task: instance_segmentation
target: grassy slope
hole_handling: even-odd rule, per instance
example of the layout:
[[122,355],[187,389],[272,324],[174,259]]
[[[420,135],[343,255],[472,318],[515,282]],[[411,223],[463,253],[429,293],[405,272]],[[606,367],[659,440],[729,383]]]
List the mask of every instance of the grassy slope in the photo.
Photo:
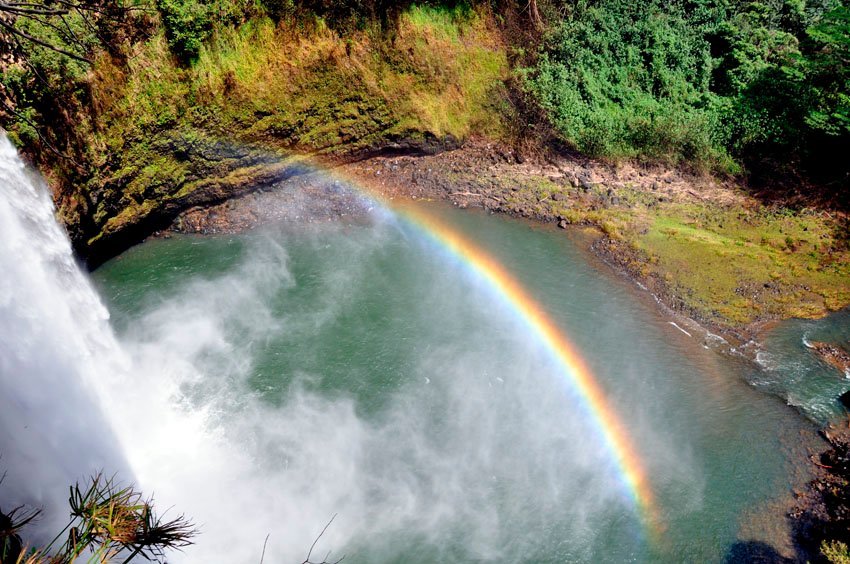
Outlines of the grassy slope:
[[840,240],[840,229],[812,212],[793,213],[788,210],[764,210],[716,209],[710,206],[694,204],[679,204],[667,207],[650,221],[646,232],[638,235],[635,245],[653,259],[648,267],[651,272],[663,277],[674,292],[682,297],[687,305],[716,319],[744,323],[759,319],[781,317],[817,317],[850,303],[850,255],[845,241]]
[[[182,67],[173,58],[161,33],[136,47],[126,72],[102,57],[92,69],[94,113],[81,119],[80,130],[87,138],[92,170],[96,171],[85,189],[60,201],[60,212],[70,226],[89,218],[93,223],[80,235],[84,248],[140,222],[168,202],[186,202],[198,188],[210,189],[210,178],[222,180],[214,190],[221,194],[252,181],[252,168],[264,156],[236,154],[231,148],[222,155],[215,144],[262,147],[263,153],[338,153],[379,146],[387,142],[466,137],[474,132],[497,138],[502,135],[505,78],[508,72],[506,51],[486,12],[414,7],[402,15],[393,42],[362,31],[342,39],[320,22],[276,25],[266,19],[254,20],[236,29],[223,29],[203,48],[194,66]],[[199,168],[190,157],[206,159],[208,166]]]
[[[533,174],[508,166],[487,173],[483,191],[492,198],[490,206],[501,211],[548,220],[564,219],[573,224],[589,224],[598,227],[608,238],[607,249],[629,272],[666,298],[668,303],[697,318],[724,327],[742,327],[754,322],[791,317],[814,318],[850,304],[850,233],[844,216],[818,211],[768,207],[742,193],[720,188],[704,193],[699,186],[683,189],[671,197],[663,186],[657,190],[627,182],[596,183],[586,189],[571,186],[554,168]],[[474,191],[481,190],[481,170],[460,173],[455,180]]]
[[[136,46],[128,68],[122,70],[103,57],[92,69],[93,113],[80,116],[79,134],[86,138],[93,174],[87,185],[79,188],[60,201],[60,211],[83,250],[129,229],[171,204],[177,209],[233,194],[266,178],[274,178],[281,156],[293,153],[345,153],[397,141],[480,134],[496,140],[505,136],[507,106],[504,79],[508,76],[507,47],[485,12],[414,7],[402,15],[393,40],[362,31],[342,38],[319,23],[274,23],[262,19],[219,32],[201,51],[198,61],[190,67],[181,66],[171,57],[162,34]],[[844,228],[818,214],[768,210],[751,201],[746,209],[706,202],[664,202],[645,190],[617,188],[620,206],[601,205],[608,187],[597,187],[589,193],[574,189],[564,201],[546,197],[565,188],[544,178],[509,180],[517,190],[506,192],[504,209],[594,223],[613,238],[629,270],[679,297],[685,308],[708,320],[731,326],[773,317],[816,316],[850,303],[850,257]]]

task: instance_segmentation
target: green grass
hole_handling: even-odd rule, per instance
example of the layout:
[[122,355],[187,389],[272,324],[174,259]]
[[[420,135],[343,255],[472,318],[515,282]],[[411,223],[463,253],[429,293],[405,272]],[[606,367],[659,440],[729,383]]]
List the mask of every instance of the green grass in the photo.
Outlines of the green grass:
[[[94,128],[112,149],[123,140],[177,126],[191,126],[252,141],[265,141],[309,151],[322,151],[375,141],[379,135],[411,131],[462,138],[483,127],[491,134],[499,132],[499,116],[493,109],[503,95],[503,81],[509,74],[505,50],[486,16],[466,8],[446,9],[415,6],[401,16],[393,45],[362,31],[344,39],[322,25],[305,32],[293,23],[276,25],[268,19],[256,19],[236,28],[221,28],[201,50],[194,66],[185,70],[171,57],[164,36],[157,35],[141,46],[131,61],[126,80],[103,81],[103,88],[95,92],[96,99],[114,98],[115,89],[122,94],[103,110],[111,118],[106,128]],[[101,75],[120,74],[105,61]]]
[[[281,153],[335,154],[375,146],[392,139],[454,136],[462,140],[475,132],[497,138],[504,134],[502,109],[507,105],[504,81],[509,72],[505,48],[488,14],[465,7],[441,8],[414,6],[401,15],[392,41],[373,31],[354,32],[343,38],[320,22],[283,21],[277,24],[260,17],[238,27],[220,27],[204,45],[192,66],[184,66],[172,55],[162,32],[135,46],[127,68],[116,67],[107,56],[98,60],[92,69],[91,89],[98,108],[95,115],[81,116],[79,130],[86,138],[94,173],[85,190],[97,195],[95,209],[88,212],[98,227],[112,233],[134,223],[168,200],[205,185],[193,181],[178,147],[219,139]],[[232,175],[235,171],[209,163],[209,177]],[[59,210],[67,218],[81,217],[71,209]],[[95,242],[103,233],[92,233],[88,239]],[[166,142],[176,135],[178,143]]]
[[[615,248],[632,274],[656,281],[682,300],[687,309],[701,318],[727,326],[742,326],[756,321],[792,317],[814,318],[850,304],[850,254],[846,227],[827,215],[809,210],[797,211],[767,208],[743,196],[734,205],[705,202],[659,201],[657,193],[625,187],[616,189],[619,206],[604,204],[608,188],[602,184],[585,191],[564,186],[547,178],[506,175],[498,179],[504,209],[524,215],[565,218],[574,224],[592,224],[615,242]],[[556,193],[564,194],[565,198],[553,199]]]
[[634,233],[634,245],[647,254],[649,271],[665,279],[669,285],[691,308],[716,321],[738,324],[779,317],[816,317],[850,303],[850,252],[837,237],[838,228],[814,213],[764,210],[746,211],[693,204],[673,204],[662,209],[649,223],[644,233]]

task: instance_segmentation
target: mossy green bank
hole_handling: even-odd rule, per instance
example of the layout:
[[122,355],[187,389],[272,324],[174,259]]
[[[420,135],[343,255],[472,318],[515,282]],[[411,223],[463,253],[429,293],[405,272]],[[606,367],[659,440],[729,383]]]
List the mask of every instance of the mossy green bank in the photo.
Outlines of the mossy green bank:
[[173,55],[163,30],[135,44],[124,62],[103,53],[92,63],[88,78],[93,111],[75,114],[74,136],[85,140],[76,170],[64,158],[52,161],[49,174],[57,185],[59,212],[83,256],[108,255],[117,244],[109,241],[134,230],[186,206],[211,203],[274,180],[270,170],[281,174],[290,155],[351,156],[394,147],[430,151],[455,144],[474,133],[498,139],[504,135],[508,108],[505,82],[509,73],[506,48],[491,13],[480,9],[412,6],[400,14],[391,34],[369,29],[349,32],[343,37],[319,19],[256,17],[239,26],[220,26],[201,47],[190,65]]
[[574,223],[595,225],[606,235],[609,246],[622,266],[657,291],[673,298],[673,305],[701,320],[722,326],[742,327],[756,322],[793,317],[814,318],[850,305],[850,235],[846,217],[817,210],[766,206],[743,196],[729,203],[699,200],[698,196],[677,200],[649,191],[622,186],[611,192],[603,185],[587,190],[574,190],[570,197],[557,201],[550,196],[564,191],[564,187],[545,180],[511,193],[506,202],[509,207],[523,207],[518,202],[527,201],[523,190],[536,192],[538,211]]
[[[587,226],[596,233],[594,249],[647,287],[667,305],[717,329],[753,329],[763,322],[793,317],[816,318],[850,304],[850,226],[845,214],[813,208],[767,205],[733,185],[724,185],[708,177],[679,173],[663,168],[646,169],[629,165],[612,167],[601,162],[556,159],[554,163],[536,162],[517,163],[503,148],[474,144],[463,151],[415,159],[396,158],[382,169],[381,181],[398,186],[398,191],[419,197],[442,197],[464,207],[479,205],[494,211],[558,224],[566,229]],[[376,178],[373,165],[362,165],[365,181]]]

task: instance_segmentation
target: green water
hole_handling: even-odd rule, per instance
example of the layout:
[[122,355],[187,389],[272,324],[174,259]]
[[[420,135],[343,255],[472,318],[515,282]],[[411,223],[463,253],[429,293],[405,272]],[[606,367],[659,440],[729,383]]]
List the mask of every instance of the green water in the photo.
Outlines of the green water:
[[[165,473],[149,482],[188,514],[198,516],[215,532],[216,513],[204,513],[205,503],[217,496],[219,466],[235,465],[241,499],[267,528],[236,531],[240,541],[274,532],[269,546],[284,558],[298,558],[331,515],[339,513],[322,542],[351,562],[524,561],[534,562],[737,561],[747,555],[789,550],[782,502],[803,475],[798,465],[812,438],[812,424],[783,400],[793,391],[825,418],[835,412],[834,393],[845,383],[822,366],[815,385],[785,374],[779,365],[769,374],[746,360],[708,350],[673,326],[648,297],[589,260],[564,233],[505,218],[422,203],[500,260],[542,305],[574,343],[609,396],[647,470],[664,526],[662,534],[651,535],[583,402],[513,310],[460,261],[411,226],[386,214],[359,220],[267,226],[241,235],[208,237],[179,236],[138,245],[93,273],[121,340],[136,357],[154,357],[178,391],[168,397],[181,414],[204,413],[205,428],[239,460],[210,456],[190,480],[210,482],[202,497]],[[800,327],[790,326],[771,340],[778,365],[808,356],[798,347]],[[187,561],[204,561],[205,548],[220,539],[212,532],[187,551]],[[843,331],[846,318],[819,322],[822,331]],[[136,460],[153,461],[162,455],[150,446]],[[201,454],[181,459],[180,449],[167,451],[188,467]],[[164,435],[177,440],[183,431],[173,422]],[[141,463],[140,476],[156,475]]]

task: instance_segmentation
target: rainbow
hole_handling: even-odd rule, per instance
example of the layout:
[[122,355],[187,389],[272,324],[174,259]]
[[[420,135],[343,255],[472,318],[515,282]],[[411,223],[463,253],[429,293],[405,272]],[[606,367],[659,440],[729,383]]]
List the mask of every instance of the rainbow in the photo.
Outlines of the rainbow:
[[418,208],[397,205],[392,208],[427,233],[430,237],[468,265],[504,299],[557,361],[565,377],[586,404],[616,462],[627,489],[640,511],[643,520],[655,535],[660,525],[652,491],[646,471],[638,454],[629,439],[625,426],[607,400],[606,395],[573,345],[542,308],[501,264],[467,238],[443,222]]
[[[494,290],[528,327],[532,333],[557,362],[566,381],[582,400],[614,460],[625,487],[652,538],[658,540],[663,528],[647,472],[638,453],[629,439],[626,427],[608,400],[605,393],[575,347],[543,309],[511,274],[495,259],[459,232],[418,206],[388,200],[380,190],[369,188],[367,182],[338,174],[332,175],[381,207],[390,210],[416,227],[464,263]],[[323,167],[315,167],[326,172]]]

